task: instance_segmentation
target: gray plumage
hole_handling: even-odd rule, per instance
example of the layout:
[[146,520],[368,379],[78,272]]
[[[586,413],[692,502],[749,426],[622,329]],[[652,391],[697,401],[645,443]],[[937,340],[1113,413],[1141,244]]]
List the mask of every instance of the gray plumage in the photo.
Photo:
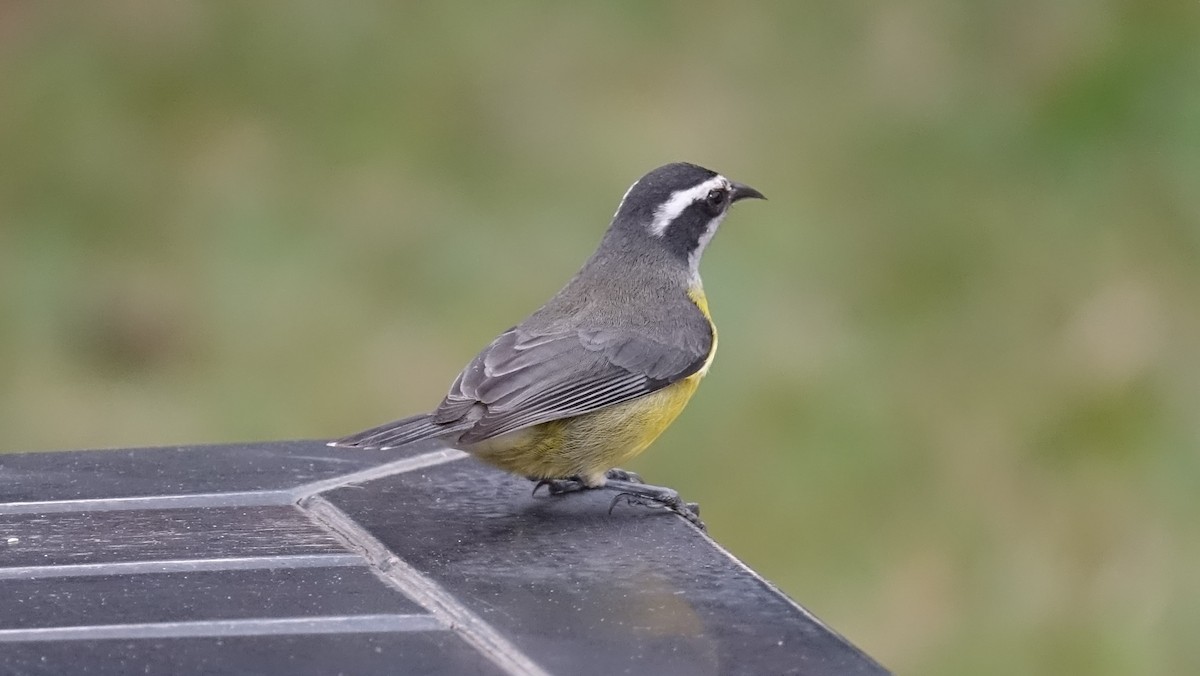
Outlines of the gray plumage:
[[671,197],[719,177],[715,172],[691,164],[676,163],[655,169],[629,188],[598,248],[573,279],[539,310],[495,339],[460,373],[441,403],[433,412],[386,424],[334,442],[342,446],[393,447],[437,436],[465,445],[549,421],[576,416],[644,396],[694,374],[704,366],[714,340],[711,324],[687,294],[698,282],[697,257],[731,203],[744,196],[762,197],[755,190],[727,182],[723,204],[699,197],[694,203],[681,201],[667,228],[655,233],[652,226]]

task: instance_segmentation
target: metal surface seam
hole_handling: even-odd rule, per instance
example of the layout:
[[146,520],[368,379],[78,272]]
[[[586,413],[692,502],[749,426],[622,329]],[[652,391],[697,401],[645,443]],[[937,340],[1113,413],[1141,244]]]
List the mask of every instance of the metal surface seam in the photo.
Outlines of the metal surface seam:
[[222,507],[250,507],[291,505],[303,498],[343,486],[439,465],[466,457],[466,452],[448,448],[401,459],[354,472],[304,484],[291,488],[273,489],[256,491],[213,492],[169,495],[134,496],[109,498],[88,498],[0,503],[0,515],[35,514],[161,509],[176,509]]
[[367,562],[359,554],[318,554],[212,558],[206,559],[177,559],[35,566],[0,567],[0,580],[23,580],[70,577],[214,571],[366,566]]
[[418,603],[506,673],[515,676],[551,676],[497,630],[464,605],[448,591],[389,550],[387,546],[335,505],[318,494],[301,500],[298,506],[312,518],[342,540],[344,545],[363,554],[376,574],[390,586]]
[[446,448],[440,450],[413,456],[394,461],[341,476],[300,485],[288,490],[293,502],[324,492],[348,485],[413,471],[446,463],[467,457],[467,453],[456,449]]
[[0,515],[135,510],[223,507],[282,506],[295,502],[289,489],[273,489],[262,491],[243,491],[219,493],[202,493],[171,495],[139,496],[116,498],[94,498],[0,503]]
[[724,547],[705,532],[697,528],[697,532],[717,551],[732,561],[735,565],[762,585],[771,593],[799,612],[810,621],[841,641],[846,646],[869,662],[874,664],[884,671],[888,671],[886,668],[820,619],[785,593],[777,586],[748,565]]
[[309,634],[375,633],[422,631],[445,631],[447,627],[431,615],[411,614],[373,614],[369,615],[239,619],[68,626],[0,629],[0,643],[15,642],[79,640],[224,637]]

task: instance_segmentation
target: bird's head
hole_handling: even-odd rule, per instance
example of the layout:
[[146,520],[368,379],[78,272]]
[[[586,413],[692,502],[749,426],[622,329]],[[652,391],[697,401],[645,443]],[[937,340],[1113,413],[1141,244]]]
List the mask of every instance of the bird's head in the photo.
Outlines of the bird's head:
[[747,185],[735,182],[711,170],[690,163],[672,163],[652,170],[630,186],[619,204],[609,231],[620,236],[625,242],[665,251],[674,263],[685,265],[691,277],[698,279],[699,261],[704,249],[733,204],[747,198],[766,199],[759,191]]

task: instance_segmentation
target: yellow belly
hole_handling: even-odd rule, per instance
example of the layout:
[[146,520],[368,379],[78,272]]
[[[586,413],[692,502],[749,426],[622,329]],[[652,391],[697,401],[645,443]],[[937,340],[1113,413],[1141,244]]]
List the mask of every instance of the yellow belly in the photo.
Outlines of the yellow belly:
[[698,374],[643,397],[575,417],[552,421],[483,441],[466,449],[481,459],[507,471],[531,478],[546,479],[578,476],[587,479],[589,483],[603,483],[600,479],[607,470],[626,462],[643,451],[669,426],[683,409],[697,387],[700,378]]
[[[712,346],[703,367],[692,375],[646,396],[575,417],[552,421],[499,436],[464,448],[481,459],[509,472],[532,478],[545,479],[580,477],[589,485],[602,485],[605,471],[624,463],[641,453],[674,421],[689,401],[712,362],[717,344],[715,327]],[[689,295],[705,315],[710,316],[702,290],[695,289]]]

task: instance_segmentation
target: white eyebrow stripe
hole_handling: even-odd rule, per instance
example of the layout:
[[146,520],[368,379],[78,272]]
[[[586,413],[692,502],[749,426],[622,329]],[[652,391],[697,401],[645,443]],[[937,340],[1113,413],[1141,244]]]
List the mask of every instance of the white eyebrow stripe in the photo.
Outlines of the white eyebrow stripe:
[[721,187],[727,187],[729,183],[725,177],[717,175],[693,187],[673,192],[668,200],[657,208],[654,219],[649,228],[651,235],[659,237],[663,236],[667,227],[691,204],[707,195],[710,190]]

